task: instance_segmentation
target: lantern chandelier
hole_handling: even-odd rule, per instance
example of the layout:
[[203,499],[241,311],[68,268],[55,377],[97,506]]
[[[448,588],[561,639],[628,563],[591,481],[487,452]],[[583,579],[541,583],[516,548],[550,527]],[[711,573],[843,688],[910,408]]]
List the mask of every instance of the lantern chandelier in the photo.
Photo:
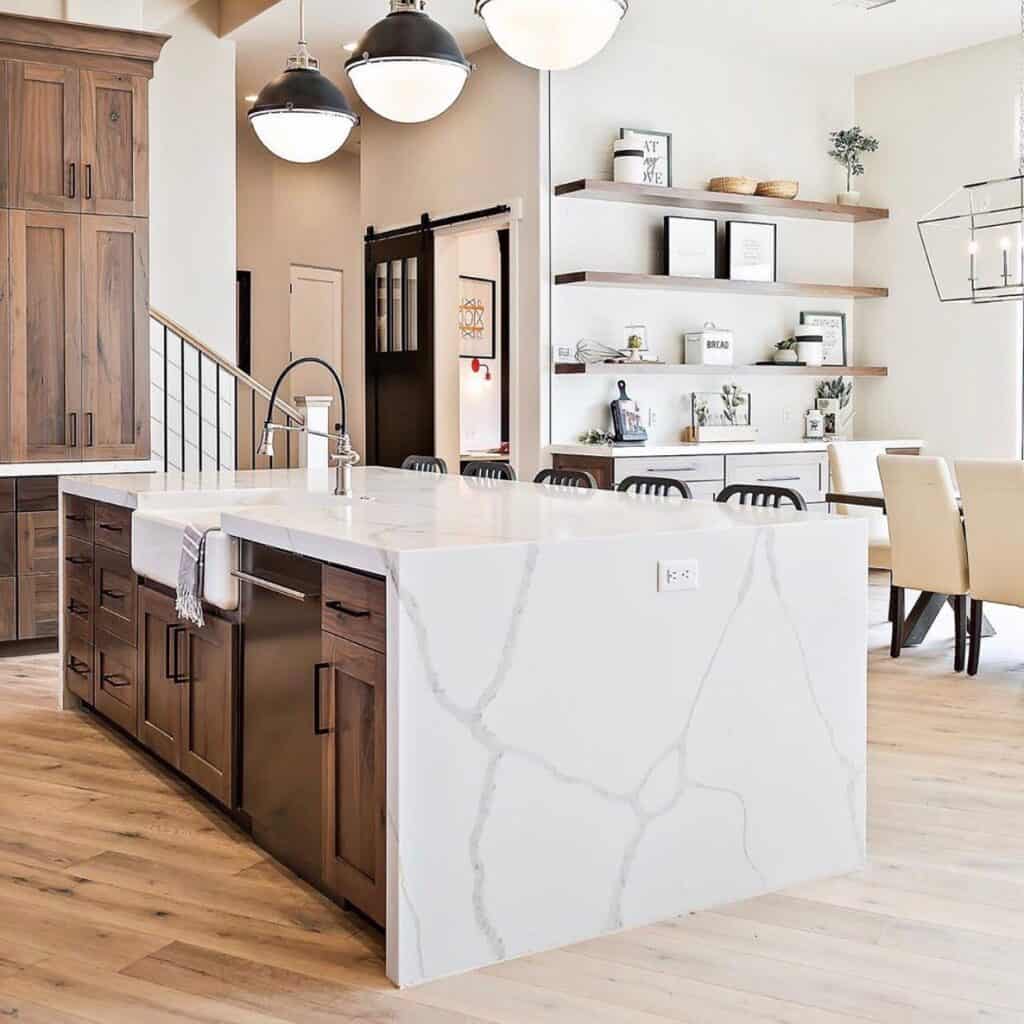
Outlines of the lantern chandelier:
[[1012,176],[964,185],[918,222],[918,230],[935,287],[941,302],[970,302],[978,305],[1009,301],[1024,301],[1024,0],[1020,2],[1020,26],[1022,69],[1018,100],[1018,172]]

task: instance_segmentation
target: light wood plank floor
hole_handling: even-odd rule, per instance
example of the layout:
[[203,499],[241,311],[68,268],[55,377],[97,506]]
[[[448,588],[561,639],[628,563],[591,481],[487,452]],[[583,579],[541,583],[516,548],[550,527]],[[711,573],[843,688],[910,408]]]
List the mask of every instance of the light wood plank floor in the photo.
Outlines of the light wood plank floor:
[[870,693],[870,865],[859,874],[536,956],[399,994],[383,978],[381,937],[280,870],[227,821],[92,718],[53,711],[57,658],[46,656],[0,661],[0,1018],[28,1024],[162,1024],[174,1021],[399,1024],[677,1022],[700,1024],[838,1024],[851,1021],[1021,1024],[1024,1012],[1024,614],[994,608],[999,637],[990,642],[976,680],[952,675],[951,622],[941,618],[933,641],[893,663],[887,658],[884,589],[874,593]]

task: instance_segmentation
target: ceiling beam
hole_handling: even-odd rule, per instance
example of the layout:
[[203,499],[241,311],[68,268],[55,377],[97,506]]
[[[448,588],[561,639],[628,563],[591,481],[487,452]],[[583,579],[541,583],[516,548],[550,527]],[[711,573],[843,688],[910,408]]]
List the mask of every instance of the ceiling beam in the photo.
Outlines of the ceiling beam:
[[234,31],[268,9],[277,5],[281,0],[220,0],[220,14],[218,35],[223,37]]

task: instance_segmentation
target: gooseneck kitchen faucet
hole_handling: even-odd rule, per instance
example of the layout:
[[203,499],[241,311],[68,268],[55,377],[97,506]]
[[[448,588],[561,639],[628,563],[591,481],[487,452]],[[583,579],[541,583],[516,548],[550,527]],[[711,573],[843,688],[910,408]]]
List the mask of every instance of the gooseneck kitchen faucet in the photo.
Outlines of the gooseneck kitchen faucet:
[[[352,447],[347,428],[347,406],[345,390],[339,374],[327,361],[315,356],[306,356],[291,361],[282,371],[273,387],[269,403],[268,416],[264,424],[258,454],[274,457],[273,433],[277,431],[289,431],[327,438],[337,443],[331,458],[336,468],[335,496],[348,496],[352,491],[352,469],[361,459]],[[338,433],[323,433],[309,429],[307,425],[293,426],[274,424],[272,420],[278,393],[282,383],[293,369],[306,363],[316,363],[327,369],[336,383],[340,398],[341,421],[337,428]]]

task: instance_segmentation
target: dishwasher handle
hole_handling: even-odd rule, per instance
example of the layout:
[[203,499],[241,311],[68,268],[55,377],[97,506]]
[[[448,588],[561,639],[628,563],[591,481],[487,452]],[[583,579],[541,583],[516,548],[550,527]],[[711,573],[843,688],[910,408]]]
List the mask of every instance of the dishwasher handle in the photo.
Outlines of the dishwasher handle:
[[330,726],[325,728],[321,724],[322,718],[321,671],[331,669],[331,663],[320,663],[314,666],[313,684],[314,690],[314,732],[316,736],[328,735],[331,731]]
[[300,602],[314,601],[320,598],[320,593],[307,593],[291,587],[239,570],[231,570],[231,576],[242,583],[246,583],[281,596]]

